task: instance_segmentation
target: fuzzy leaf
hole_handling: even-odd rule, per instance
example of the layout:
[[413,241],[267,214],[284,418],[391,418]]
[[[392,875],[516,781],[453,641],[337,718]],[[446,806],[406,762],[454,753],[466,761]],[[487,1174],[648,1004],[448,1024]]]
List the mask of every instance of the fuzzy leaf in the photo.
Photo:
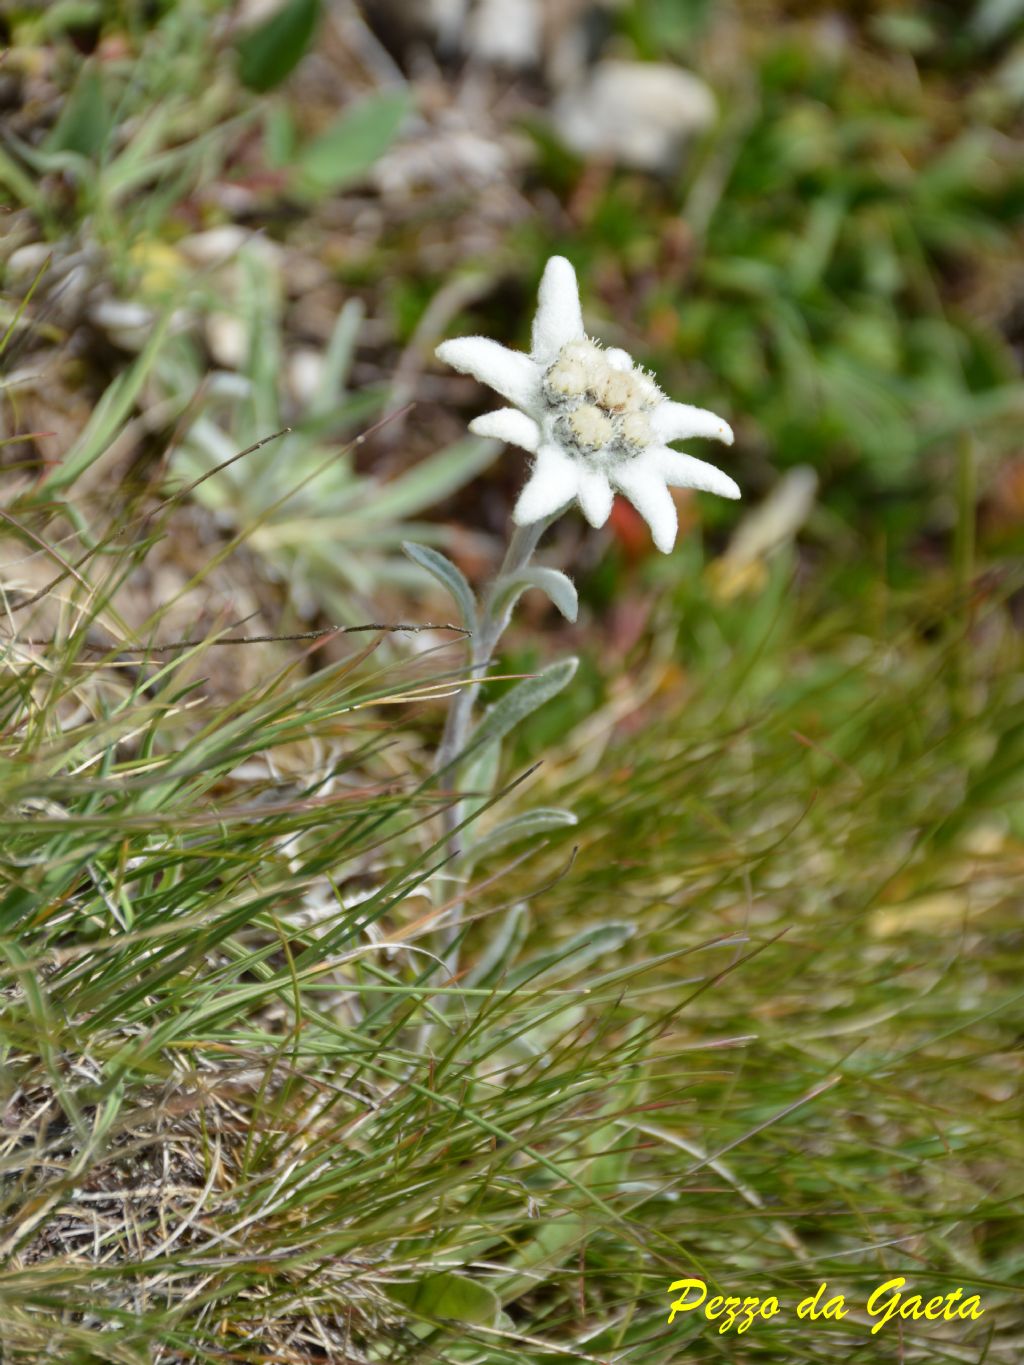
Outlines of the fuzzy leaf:
[[576,621],[578,613],[578,596],[574,585],[567,575],[556,569],[539,566],[532,566],[514,575],[505,587],[501,600],[506,609],[510,609],[526,589],[536,588],[544,592],[564,617],[572,624]]
[[562,809],[541,807],[513,817],[499,824],[467,850],[466,856],[474,861],[487,857],[503,848],[519,841],[532,838],[552,830],[574,826],[578,823],[577,818],[572,812]]
[[458,606],[464,626],[471,632],[475,632],[477,628],[476,603],[472,590],[461,570],[444,555],[429,547],[406,541],[402,545],[403,550],[410,559],[425,570],[448,591]]
[[323,367],[310,408],[313,413],[320,414],[330,409],[345,391],[350,368],[360,326],[364,316],[365,309],[361,298],[348,299],[340,311],[324,356]]
[[497,783],[501,757],[501,741],[497,740],[474,749],[461,769],[458,784],[461,791],[479,793],[479,795],[464,798],[464,810],[467,817],[476,813],[486,805]]
[[526,905],[516,902],[499,922],[497,929],[491,931],[480,957],[464,975],[464,985],[471,987],[485,986],[498,977],[515,957],[525,941],[528,927]]
[[578,662],[574,657],[551,665],[538,674],[519,683],[487,711],[472,734],[470,743],[473,748],[503,738],[523,719],[560,692],[568,685],[577,670]]
[[520,966],[506,978],[505,985],[511,987],[527,981],[533,986],[543,977],[580,971],[596,959],[622,947],[635,933],[636,927],[634,923],[612,921],[594,928],[585,930],[573,936],[555,949]]

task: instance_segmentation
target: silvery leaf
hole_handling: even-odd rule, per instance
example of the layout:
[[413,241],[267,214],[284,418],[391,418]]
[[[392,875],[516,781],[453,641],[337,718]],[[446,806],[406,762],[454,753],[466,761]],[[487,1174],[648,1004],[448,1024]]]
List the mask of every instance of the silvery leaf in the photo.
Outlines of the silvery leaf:
[[467,850],[466,856],[474,861],[487,857],[509,845],[557,829],[577,825],[577,817],[568,810],[541,807],[513,817],[499,824]]
[[564,617],[572,624],[576,621],[578,613],[578,596],[574,585],[567,575],[556,569],[539,566],[532,566],[514,575],[505,585],[501,599],[503,605],[510,610],[521,594],[529,588],[536,588],[544,592]]
[[600,957],[621,948],[635,933],[636,925],[632,923],[611,921],[576,934],[552,951],[523,964],[506,978],[504,984],[511,987],[529,982],[532,988],[539,980],[578,971]]
[[473,634],[477,628],[477,618],[474,594],[461,570],[439,551],[413,542],[403,541],[402,549],[410,559],[426,571],[448,591],[458,606],[464,626]]
[[564,689],[575,674],[578,664],[574,657],[551,665],[538,674],[519,683],[487,711],[472,734],[470,741],[472,747],[503,738],[523,719]]
[[463,984],[470,987],[485,986],[498,979],[508,963],[514,959],[525,940],[528,926],[526,906],[522,903],[514,904],[499,923],[496,930],[490,933],[482,955],[465,975]]

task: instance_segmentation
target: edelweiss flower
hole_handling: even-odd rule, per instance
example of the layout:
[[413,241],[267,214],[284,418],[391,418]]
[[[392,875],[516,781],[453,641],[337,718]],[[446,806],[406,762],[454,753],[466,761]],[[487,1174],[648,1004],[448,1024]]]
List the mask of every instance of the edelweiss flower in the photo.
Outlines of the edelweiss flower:
[[585,336],[575,272],[565,257],[551,257],[542,277],[529,354],[513,351],[486,337],[466,337],[443,342],[435,352],[442,361],[488,385],[516,405],[478,417],[469,424],[472,431],[519,446],[535,456],[533,471],[514,508],[513,520],[522,527],[552,515],[577,500],[590,525],[601,527],[610,515],[615,489],[625,495],[650,525],[655,544],[665,553],[673,549],[677,532],[677,513],[667,486],[689,487],[737,499],[741,494],[735,482],[713,465],[670,448],[668,442],[700,435],[732,444],[734,434],[724,421],[709,411],[668,400],[651,377],[636,366],[624,349],[605,349]]

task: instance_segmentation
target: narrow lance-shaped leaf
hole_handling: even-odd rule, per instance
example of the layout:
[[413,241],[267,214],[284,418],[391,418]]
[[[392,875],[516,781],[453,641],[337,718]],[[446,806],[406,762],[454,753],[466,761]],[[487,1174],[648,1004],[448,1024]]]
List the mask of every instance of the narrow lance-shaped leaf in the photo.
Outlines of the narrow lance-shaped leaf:
[[39,191],[36,180],[26,172],[16,160],[0,147],[0,185],[10,190],[24,206],[31,208],[39,216],[43,216],[43,207],[46,199]]
[[564,975],[569,972],[578,972],[602,955],[619,950],[634,934],[637,926],[628,922],[612,921],[576,934],[556,949],[525,963],[510,974],[504,982],[509,988],[528,980],[532,985],[542,978],[553,974]]
[[283,169],[290,165],[296,154],[297,133],[294,119],[289,108],[283,104],[275,103],[269,105],[265,111],[263,124],[265,153],[268,165],[274,169]]
[[402,547],[408,557],[427,572],[448,591],[458,606],[464,626],[471,632],[475,633],[477,626],[476,604],[472,590],[464,575],[447,557],[432,548],[411,542],[403,542]]
[[321,372],[311,404],[311,410],[318,414],[330,411],[344,393],[359,330],[366,309],[361,299],[351,298],[341,308],[325,353]]
[[391,1284],[387,1290],[393,1299],[407,1306],[412,1312],[429,1320],[445,1319],[468,1324],[494,1325],[500,1311],[500,1303],[494,1291],[487,1285],[463,1273],[446,1271],[424,1277],[414,1285]]
[[497,978],[512,962],[525,941],[528,928],[526,905],[518,901],[500,920],[496,929],[492,929],[483,946],[481,955],[465,973],[462,983],[468,987],[477,987],[489,984],[493,978]]
[[569,622],[575,623],[578,613],[578,597],[574,584],[564,573],[556,569],[540,566],[532,566],[517,573],[508,581],[499,597],[499,605],[509,611],[524,591],[530,588],[536,588],[544,592],[559,611]]
[[51,494],[69,487],[104,453],[128,415],[164,343],[170,320],[169,312],[158,322],[145,347],[129,370],[118,376],[106,389],[79,439],[60,465],[56,466],[40,485],[40,492]]
[[501,743],[499,739],[473,749],[465,763],[460,766],[458,786],[463,793],[478,793],[464,799],[463,808],[468,819],[488,804],[489,796],[495,789],[498,779],[501,761]]
[[114,122],[100,73],[94,63],[88,62],[84,66],[56,124],[46,139],[46,150],[57,152],[73,152],[90,159],[96,160],[104,149]]
[[568,810],[542,807],[522,813],[499,824],[466,851],[465,856],[475,862],[510,845],[555,830],[577,825],[577,817]]
[[474,749],[480,745],[502,739],[523,719],[560,692],[568,685],[577,670],[578,662],[574,657],[551,665],[538,674],[519,683],[487,711],[471,735],[469,747]]
[[[51,264],[52,256],[48,255],[38,268],[26,293],[19,303],[3,335],[0,339],[0,356],[2,356],[21,321],[22,317],[44,274]],[[7,439],[14,440],[19,438],[13,437]]]

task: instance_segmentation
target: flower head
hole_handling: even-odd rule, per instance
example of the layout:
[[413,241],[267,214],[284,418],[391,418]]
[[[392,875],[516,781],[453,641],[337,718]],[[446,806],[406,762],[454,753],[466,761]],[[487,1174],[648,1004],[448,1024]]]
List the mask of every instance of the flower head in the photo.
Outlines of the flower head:
[[513,520],[520,525],[530,525],[578,501],[589,524],[600,528],[609,517],[615,490],[625,495],[650,525],[655,544],[666,553],[674,547],[678,518],[668,486],[689,487],[736,499],[741,495],[734,481],[711,464],[672,449],[669,442],[698,435],[732,443],[733,433],[727,423],[709,411],[668,400],[653,379],[622,349],[605,348],[585,335],[575,272],[565,257],[550,258],[542,277],[529,354],[516,352],[484,337],[466,337],[442,342],[436,353],[445,363],[484,382],[515,405],[478,417],[469,424],[472,430],[519,446],[535,456],[532,472],[513,510]]

